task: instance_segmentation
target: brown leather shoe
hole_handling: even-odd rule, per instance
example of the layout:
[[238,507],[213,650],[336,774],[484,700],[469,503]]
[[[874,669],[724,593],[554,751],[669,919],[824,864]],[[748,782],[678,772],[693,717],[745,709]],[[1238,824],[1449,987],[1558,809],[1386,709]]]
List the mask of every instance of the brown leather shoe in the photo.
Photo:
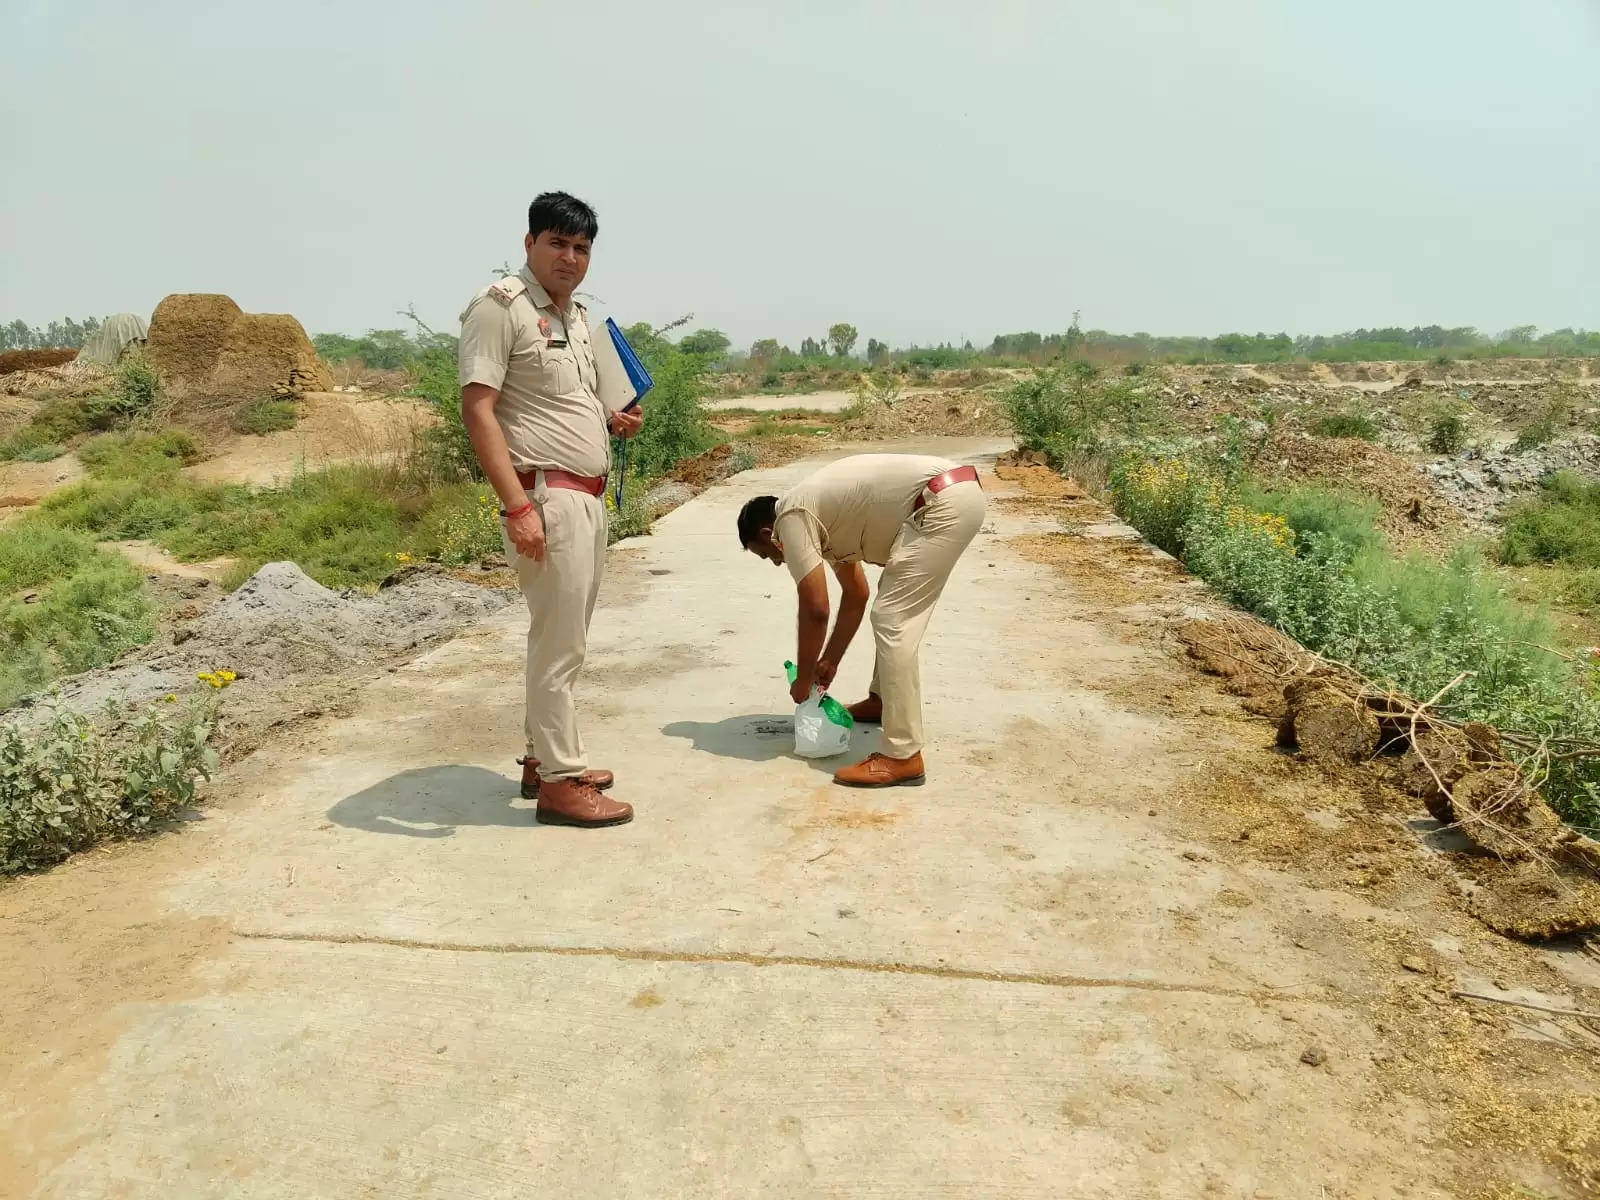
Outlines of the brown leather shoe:
[[633,810],[630,805],[606,797],[597,788],[578,779],[543,781],[536,813],[538,823],[592,828],[623,824],[633,820]]
[[873,788],[895,786],[921,786],[926,782],[924,765],[920,752],[907,759],[895,759],[880,753],[875,753],[862,762],[842,769],[834,775],[834,782],[844,786],[862,788]]
[[[531,758],[518,758],[517,763],[523,767],[520,792],[523,799],[536,799],[540,793],[540,777],[538,773],[539,760]],[[615,781],[613,773],[607,770],[587,770],[579,779],[597,789],[603,791],[611,788]]]
[[848,706],[847,710],[857,724],[881,724],[882,720],[883,705],[881,696],[876,693],[869,693],[867,699]]

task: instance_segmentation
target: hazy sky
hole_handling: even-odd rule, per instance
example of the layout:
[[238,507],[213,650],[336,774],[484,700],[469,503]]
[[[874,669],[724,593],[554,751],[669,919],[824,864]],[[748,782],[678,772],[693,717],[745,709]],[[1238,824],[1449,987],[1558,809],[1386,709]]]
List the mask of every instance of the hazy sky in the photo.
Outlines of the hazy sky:
[[802,2],[440,0],[0,0],[0,321],[150,310],[169,291],[226,291],[249,311],[292,311],[312,332],[392,326],[407,303],[444,329],[503,260],[520,261],[527,201],[540,189],[569,189],[596,205],[602,226],[587,286],[624,323],[693,314],[744,344],[767,335],[795,344],[842,319],[894,345],[1065,327],[1077,307],[1086,327],[1159,332],[1326,331],[1380,324],[1600,325],[1600,0],[806,0]]

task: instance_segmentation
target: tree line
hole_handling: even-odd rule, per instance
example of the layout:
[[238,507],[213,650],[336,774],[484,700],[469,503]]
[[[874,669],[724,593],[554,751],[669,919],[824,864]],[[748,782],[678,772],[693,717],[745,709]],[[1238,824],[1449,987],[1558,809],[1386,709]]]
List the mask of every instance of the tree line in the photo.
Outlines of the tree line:
[[[757,339],[747,350],[735,349],[724,331],[703,327],[674,336],[688,321],[684,318],[658,329],[642,322],[624,331],[639,352],[669,348],[696,357],[710,370],[793,371],[819,367],[905,365],[912,368],[949,369],[974,366],[1037,365],[1061,359],[1081,358],[1100,363],[1162,362],[1183,363],[1403,360],[1490,357],[1600,357],[1600,332],[1567,328],[1541,334],[1534,326],[1520,326],[1489,336],[1472,327],[1374,327],[1327,335],[1234,332],[1210,336],[1162,336],[1141,332],[1122,334],[1097,329],[1083,330],[1076,319],[1065,331],[1045,333],[1037,331],[997,334],[983,347],[969,342],[895,348],[871,337],[858,354],[859,330],[847,322],[834,323],[821,337],[805,337],[797,349],[774,338]],[[454,350],[455,337],[419,326],[414,335],[399,329],[371,330],[359,337],[325,333],[312,338],[321,357],[333,364],[358,359],[374,369],[410,369],[432,350]]]
[[80,348],[100,328],[101,320],[91,316],[80,321],[69,317],[51,321],[48,326],[31,326],[19,319],[0,326],[0,352],[19,350]]

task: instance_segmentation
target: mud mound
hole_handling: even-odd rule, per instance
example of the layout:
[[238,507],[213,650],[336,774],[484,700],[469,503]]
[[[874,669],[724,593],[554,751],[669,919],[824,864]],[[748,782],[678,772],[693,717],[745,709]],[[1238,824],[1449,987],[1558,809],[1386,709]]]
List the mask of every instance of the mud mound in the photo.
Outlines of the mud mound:
[[205,408],[224,407],[273,395],[285,396],[332,389],[332,378],[297,319],[283,314],[245,314],[227,295],[169,295],[157,308],[151,321],[146,352],[174,398]]
[[1263,466],[1288,480],[1342,490],[1377,500],[1383,506],[1378,525],[1399,546],[1446,541],[1462,526],[1459,514],[1407,457],[1359,439],[1334,439],[1294,435],[1276,438],[1264,456]]
[[999,397],[981,390],[914,394],[889,403],[872,404],[836,427],[836,436],[842,440],[859,441],[886,440],[914,436],[954,436],[1010,433],[1012,428]]
[[283,562],[264,565],[251,579],[208,611],[195,626],[193,640],[204,644],[209,660],[235,670],[254,669],[274,675],[325,672],[342,663],[368,662],[396,651],[414,648],[430,637],[493,610],[492,592],[433,574],[418,574],[374,596],[332,591],[311,579],[295,563]]
[[233,324],[244,314],[238,305],[228,296],[211,294],[175,294],[167,297],[158,304],[150,323],[146,354],[161,375],[169,391],[178,396],[206,389]]
[[6,375],[21,371],[34,370],[62,365],[70,362],[77,358],[79,352],[75,349],[36,349],[12,351],[0,355],[0,375]]
[[702,490],[734,474],[731,460],[734,449],[733,443],[722,443],[700,455],[680,461],[671,474],[670,478],[683,483],[697,490]]
[[277,394],[329,390],[332,386],[331,375],[319,359],[302,326],[294,317],[284,314],[244,314],[234,325],[218,359],[210,386],[217,392],[240,395],[259,394],[263,384]]
[[[170,644],[149,646],[109,666],[69,680],[60,688],[65,702],[82,712],[97,711],[110,699],[142,703],[193,690],[199,673],[226,670],[237,673],[224,704],[223,747],[239,754],[259,744],[267,728],[339,708],[374,665],[401,659],[449,636],[514,599],[515,592],[482,586],[421,568],[374,595],[331,590],[313,581],[294,563],[281,562],[264,565],[249,581],[175,629]],[[196,581],[191,597],[200,601],[215,593],[204,581]]]

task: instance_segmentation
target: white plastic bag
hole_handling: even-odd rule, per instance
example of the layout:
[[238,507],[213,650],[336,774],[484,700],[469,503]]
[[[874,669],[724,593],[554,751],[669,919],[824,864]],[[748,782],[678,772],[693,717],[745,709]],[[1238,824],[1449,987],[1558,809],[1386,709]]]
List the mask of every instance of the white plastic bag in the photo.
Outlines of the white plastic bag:
[[848,750],[853,722],[848,712],[835,700],[816,688],[810,699],[798,706],[795,715],[795,753],[804,758],[825,758],[842,754]]

